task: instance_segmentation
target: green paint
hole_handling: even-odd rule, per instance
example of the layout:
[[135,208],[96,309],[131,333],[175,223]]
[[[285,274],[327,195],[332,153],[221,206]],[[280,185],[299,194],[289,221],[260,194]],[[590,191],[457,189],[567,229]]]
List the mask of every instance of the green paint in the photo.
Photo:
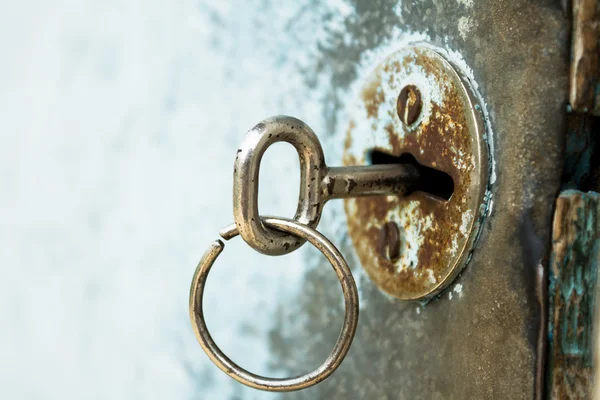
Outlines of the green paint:
[[568,207],[558,208],[554,223],[561,227],[562,236],[553,238],[553,250],[550,261],[549,292],[550,315],[548,332],[550,361],[550,385],[556,385],[559,377],[564,375],[566,370],[577,371],[578,375],[586,375],[593,365],[593,328],[595,311],[598,262],[600,258],[600,246],[599,217],[600,196],[593,192],[585,193],[573,190],[568,190],[561,193],[558,200],[563,206],[567,202]]

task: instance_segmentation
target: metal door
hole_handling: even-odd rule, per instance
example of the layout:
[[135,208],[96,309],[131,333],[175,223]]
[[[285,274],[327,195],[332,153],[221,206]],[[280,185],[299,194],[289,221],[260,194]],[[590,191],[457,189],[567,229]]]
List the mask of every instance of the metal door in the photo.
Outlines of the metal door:
[[[556,0],[383,0],[221,1],[204,0],[175,2],[93,2],[54,4],[33,1],[2,7],[8,57],[3,105],[3,203],[1,235],[8,245],[4,263],[12,266],[3,290],[10,299],[9,340],[0,351],[10,367],[0,384],[12,398],[137,398],[259,399],[266,398],[337,399],[540,399],[544,395],[548,314],[547,282],[553,215],[563,173],[571,43],[570,8]],[[309,124],[321,139],[329,163],[341,165],[349,108],[365,78],[387,55],[411,43],[426,43],[446,51],[467,73],[485,103],[491,165],[489,206],[472,258],[460,275],[439,295],[427,302],[405,302],[383,293],[365,274],[351,242],[342,201],[329,203],[318,228],[343,251],[356,278],[361,303],[359,324],[352,348],[337,373],[315,387],[293,393],[269,394],[242,387],[213,367],[198,346],[189,325],[186,305],[191,275],[204,247],[231,218],[231,173],[237,147],[247,129],[265,117],[277,114],[293,115]],[[239,243],[221,259],[207,287],[207,321],[217,342],[240,364],[259,373],[281,376],[297,375],[319,364],[335,342],[343,312],[338,282],[328,263],[308,247],[283,258],[264,258]],[[265,214],[291,216],[297,201],[298,168],[293,149],[277,145],[263,160],[260,205]]]

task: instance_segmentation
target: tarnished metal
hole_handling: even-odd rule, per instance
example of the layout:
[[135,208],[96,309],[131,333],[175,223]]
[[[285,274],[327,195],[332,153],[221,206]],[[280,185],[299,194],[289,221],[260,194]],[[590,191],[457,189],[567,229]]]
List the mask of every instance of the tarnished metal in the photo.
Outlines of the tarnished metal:
[[[193,328],[200,345],[212,361],[224,372],[237,381],[251,387],[267,391],[282,392],[298,390],[312,386],[322,381],[332,374],[339,366],[345,357],[352,343],[358,322],[358,291],[350,270],[344,258],[335,246],[323,235],[311,228],[291,220],[280,218],[265,218],[262,222],[267,226],[308,241],[320,251],[331,264],[340,282],[344,298],[345,310],[343,325],[337,341],[332,351],[321,366],[309,373],[290,378],[269,378],[251,373],[239,366],[225,355],[211,337],[205,322],[203,308],[203,295],[207,277],[215,261],[224,249],[224,243],[219,240],[213,242],[200,261],[193,278],[190,291],[189,310]],[[240,234],[234,223],[223,229],[220,234],[226,241]]]
[[[430,47],[415,46],[403,49],[391,55],[380,64],[367,80],[361,94],[362,98],[354,107],[349,125],[343,162],[346,166],[372,163],[372,152],[376,151],[399,157],[410,153],[421,165],[449,174],[454,184],[454,190],[448,201],[422,191],[403,198],[395,196],[346,200],[345,206],[350,234],[360,261],[372,280],[388,294],[401,299],[418,299],[436,294],[455,278],[468,261],[484,215],[489,166],[482,115],[467,84],[451,64]],[[380,230],[391,220],[401,227],[399,258],[391,260],[376,251]],[[412,113],[400,108],[399,104],[413,103],[422,103],[420,113]]]
[[600,0],[573,0],[571,5],[573,18],[572,29],[572,49],[570,73],[570,85],[569,100],[573,111],[600,115]]
[[298,222],[313,228],[317,226],[321,216],[320,183],[325,173],[325,160],[321,144],[313,131],[301,121],[291,117],[279,116],[262,121],[247,133],[239,149],[235,160],[233,181],[234,219],[243,240],[257,251],[271,255],[279,255],[291,252],[305,242],[290,234],[285,234],[266,228],[261,221],[258,209],[259,169],[263,154],[271,144],[282,141],[292,144],[298,152],[300,164],[301,181],[297,211],[294,219]]
[[242,144],[238,150],[234,168],[234,219],[241,236],[247,244],[263,254],[278,255],[290,253],[306,242],[294,235],[282,233],[264,226],[259,215],[258,207],[259,173],[260,164],[263,154],[271,144],[282,141],[292,144],[298,152],[301,172],[300,189],[297,211],[294,220],[315,229],[319,222],[324,205],[329,199],[379,195],[404,195],[417,184],[420,174],[417,166],[408,164],[397,164],[370,166],[327,167],[320,141],[310,127],[296,118],[285,116],[277,116],[263,120],[248,132]]
[[392,195],[403,196],[408,194],[419,186],[422,175],[422,169],[409,163],[387,164],[366,166],[327,167],[326,174],[321,183],[322,203],[332,199],[350,198],[368,196],[377,196]]

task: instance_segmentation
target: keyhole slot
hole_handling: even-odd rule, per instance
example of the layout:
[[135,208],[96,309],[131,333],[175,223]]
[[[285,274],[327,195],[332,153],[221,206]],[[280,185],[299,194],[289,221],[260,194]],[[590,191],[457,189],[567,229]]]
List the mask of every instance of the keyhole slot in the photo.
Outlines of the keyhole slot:
[[405,153],[399,156],[394,156],[380,150],[374,149],[367,153],[367,160],[371,165],[390,164],[409,164],[413,165],[419,169],[421,177],[412,192],[423,192],[446,201],[450,199],[454,192],[454,182],[451,176],[444,172],[419,164],[415,157],[409,153]]

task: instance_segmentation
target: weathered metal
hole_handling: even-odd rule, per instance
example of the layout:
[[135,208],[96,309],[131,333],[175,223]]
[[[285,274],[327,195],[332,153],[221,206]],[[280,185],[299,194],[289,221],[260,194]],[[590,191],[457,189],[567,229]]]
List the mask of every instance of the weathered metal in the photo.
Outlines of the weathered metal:
[[597,271],[600,264],[600,200],[600,194],[586,190],[600,190],[600,169],[597,146],[598,116],[600,112],[600,0],[574,0],[570,3],[572,22],[570,78],[569,92],[570,112],[567,117],[568,125],[566,138],[564,170],[562,176],[564,191],[558,196],[553,224],[553,244],[550,263],[548,348],[548,360],[546,367],[548,399],[583,399],[600,398],[599,373],[595,370],[598,365],[597,353],[600,348],[598,332],[598,288]]
[[[251,373],[228,358],[213,340],[206,325],[203,308],[203,296],[206,280],[214,263],[225,247],[221,239],[213,242],[202,258],[196,269],[190,291],[189,312],[195,334],[202,348],[216,366],[237,381],[251,387],[267,391],[282,392],[294,391],[310,387],[324,380],[336,370],[348,352],[356,330],[358,315],[358,293],[352,274],[339,250],[323,235],[314,229],[319,222],[324,204],[330,199],[366,196],[404,195],[420,187],[419,180],[429,177],[426,169],[409,163],[365,166],[330,167],[326,165],[323,151],[319,140],[308,126],[294,117],[276,116],[262,121],[249,131],[237,152],[234,167],[234,223],[224,228],[219,234],[227,241],[239,234],[254,249],[267,255],[282,255],[295,250],[307,241],[323,253],[332,265],[340,281],[344,295],[346,309],[342,331],[331,354],[322,365],[310,373],[290,378],[270,378]],[[299,154],[301,177],[300,192],[296,215],[293,220],[283,218],[259,216],[258,208],[259,170],[263,155],[270,145],[283,140],[293,145]],[[388,222],[383,228],[379,246],[382,255],[389,261],[395,261],[399,255],[399,228],[394,222]],[[406,109],[405,115],[415,115],[414,108],[419,106],[420,96],[415,95],[416,89],[404,90],[403,103],[414,111]]]
[[320,209],[328,200],[353,197],[394,195],[403,196],[413,191],[420,183],[423,170],[417,166],[406,163],[400,164],[388,164],[364,166],[327,167],[325,176],[321,182]]
[[284,141],[293,145],[298,153],[300,162],[301,180],[298,204],[294,220],[314,229],[319,223],[324,205],[329,199],[390,194],[403,195],[416,185],[420,176],[419,170],[415,165],[397,164],[372,166],[328,167],[325,163],[325,158],[319,139],[308,125],[296,118],[287,116],[278,116],[264,119],[247,133],[236,155],[233,180],[234,220],[244,241],[257,251],[269,255],[281,255],[290,253],[306,242],[294,235],[282,233],[264,226],[258,210],[259,174],[261,160],[264,153],[272,143]]
[[[374,150],[396,157],[412,155],[420,165],[447,173],[452,178],[454,190],[449,199],[442,199],[430,193],[418,191],[406,197],[353,198],[345,201],[349,231],[362,265],[375,283],[388,294],[401,299],[419,299],[436,294],[451,282],[467,263],[486,211],[486,196],[489,170],[488,151],[481,109],[467,84],[452,65],[438,53],[426,46],[410,46],[387,57],[373,72],[366,82],[349,121],[344,157],[344,165],[371,164]],[[382,256],[377,250],[380,230],[391,220],[401,227],[397,260]]]
[[597,283],[597,271],[600,264],[600,194],[592,192],[586,193],[574,190],[569,190],[561,193],[557,200],[553,226],[549,297],[550,305],[548,360],[547,370],[549,399],[591,399],[594,374],[594,351],[595,346],[593,333],[598,328],[594,326],[598,288]]
[[[568,99],[569,36],[567,15],[560,2],[544,0],[413,1],[381,0],[347,0],[347,14],[333,13],[321,19],[312,12],[332,2],[314,1],[301,12],[290,16],[291,26],[284,36],[272,37],[268,49],[281,49],[279,60],[287,60],[287,65],[303,60],[302,75],[309,86],[319,90],[315,98],[321,99],[322,121],[333,135],[323,144],[329,155],[342,148],[347,121],[344,111],[358,82],[367,76],[383,56],[390,54],[408,39],[428,39],[471,66],[470,78],[482,95],[493,132],[495,176],[488,212],[473,258],[446,293],[423,306],[391,299],[363,276],[357,279],[361,301],[361,319],[352,349],[338,372],[319,386],[283,396],[295,399],[400,399],[415,400],[500,399],[523,400],[543,398],[543,349],[547,324],[544,293],[540,284],[549,251],[553,207],[560,185],[564,147],[565,109]],[[286,372],[313,366],[335,339],[342,314],[338,292],[323,289],[337,282],[326,261],[320,262],[313,257],[316,266],[306,273],[302,288],[290,299],[281,301],[269,343],[275,355],[271,362]],[[351,254],[353,246],[343,228],[343,210],[332,204],[319,229],[329,235],[338,235],[343,254]],[[319,29],[318,39],[306,41],[299,27]],[[349,258],[349,266],[360,276],[360,260]],[[308,311],[310,318],[298,320],[297,311]],[[282,95],[289,96],[291,85],[279,88]]]
[[570,73],[570,89],[569,98],[572,109],[576,112],[588,113],[600,116],[600,0],[572,0],[571,4],[572,10],[572,49]]

